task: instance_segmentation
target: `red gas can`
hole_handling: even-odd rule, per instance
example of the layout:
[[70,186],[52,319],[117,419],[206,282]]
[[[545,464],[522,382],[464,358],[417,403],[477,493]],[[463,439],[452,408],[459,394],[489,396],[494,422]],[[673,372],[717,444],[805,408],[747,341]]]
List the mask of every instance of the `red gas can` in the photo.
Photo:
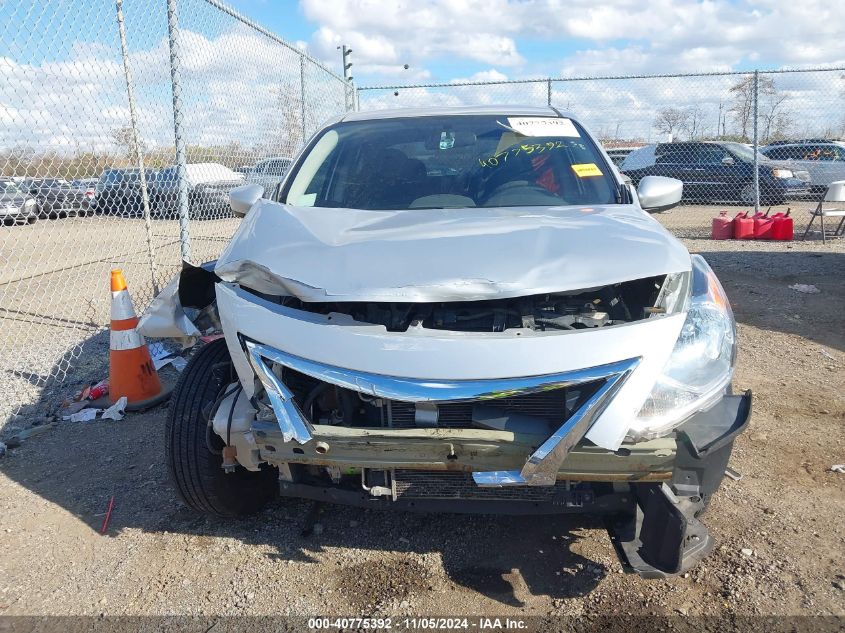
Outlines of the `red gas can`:
[[772,235],[772,231],[774,223],[774,219],[769,217],[770,207],[765,214],[758,212],[754,217],[754,239],[773,239]]
[[721,211],[718,217],[712,219],[711,239],[718,240],[732,239],[734,230],[733,223],[734,223],[733,219],[727,216],[727,211]]
[[747,212],[743,213],[737,214],[733,221],[734,227],[734,239],[749,239],[753,238],[754,232],[754,219],[749,217]]
[[791,241],[794,236],[794,225],[793,218],[790,217],[790,210],[789,208],[785,214],[776,214],[773,218],[774,222],[773,223],[771,239],[785,241]]

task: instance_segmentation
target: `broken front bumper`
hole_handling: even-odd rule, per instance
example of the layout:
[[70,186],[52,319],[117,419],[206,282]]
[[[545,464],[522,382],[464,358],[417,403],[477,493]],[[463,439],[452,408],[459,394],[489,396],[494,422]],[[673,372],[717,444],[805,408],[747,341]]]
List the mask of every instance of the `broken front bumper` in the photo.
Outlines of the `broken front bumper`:
[[[478,333],[432,332],[419,327],[399,334],[337,314],[319,315],[282,307],[230,284],[217,283],[218,305],[227,343],[244,389],[250,396],[266,392],[270,405],[248,425],[256,463],[264,461],[287,467],[281,494],[338,502],[416,510],[518,513],[590,512],[607,515],[612,538],[625,565],[645,577],[682,573],[710,551],[713,540],[696,518],[721,482],[735,436],[743,430],[750,416],[750,395],[725,397],[708,411],[694,415],[671,436],[636,444],[621,444],[624,433],[673,347],[683,315],[576,334]],[[420,404],[480,401],[589,383],[597,387],[552,435],[477,428],[368,428],[315,424],[303,414],[281,376],[288,369],[372,398]],[[375,497],[362,490],[298,477],[298,464],[324,467],[340,482],[342,478],[375,471],[394,475],[392,494]],[[451,482],[441,492],[414,497],[397,492],[397,480],[407,493],[417,476],[435,483],[434,473]]]
[[[306,359],[245,339],[243,344],[253,369],[266,389],[282,435],[283,444],[293,440],[302,445],[314,440],[315,429],[299,409],[292,394],[268,363],[288,368],[330,384],[361,393],[368,397],[414,403],[440,403],[486,401],[599,382],[595,391],[547,438],[535,437],[531,451],[524,463],[513,469],[473,470],[473,480],[480,486],[527,485],[554,485],[563,462],[572,448],[581,440],[609,400],[618,391],[640,360],[630,359],[589,369],[519,378],[474,380],[420,380],[349,370]],[[452,443],[464,438],[455,434],[475,429],[440,431],[441,441],[450,442],[449,454],[441,455],[447,462],[459,459]],[[317,453],[327,455],[332,445],[325,439],[315,443]],[[396,430],[383,430],[393,444],[401,442]],[[372,434],[372,429],[360,429]]]

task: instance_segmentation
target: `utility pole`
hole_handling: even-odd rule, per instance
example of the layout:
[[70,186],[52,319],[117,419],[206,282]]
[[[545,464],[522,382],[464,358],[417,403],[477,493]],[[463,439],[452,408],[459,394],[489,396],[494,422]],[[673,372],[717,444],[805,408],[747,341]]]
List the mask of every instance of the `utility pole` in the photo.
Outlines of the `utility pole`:
[[716,134],[717,139],[721,137],[720,130],[722,123],[722,114],[723,104],[721,100],[719,103],[719,108],[717,121]]
[[347,86],[345,90],[346,98],[345,109],[348,111],[354,109],[354,101],[355,97],[353,92],[351,96],[353,102],[351,108],[349,103],[350,89],[352,85],[353,77],[350,72],[353,63],[347,60],[353,51],[344,44],[336,48],[342,51],[342,61],[343,75]]
[[343,76],[346,81],[352,81],[353,78],[349,71],[353,65],[351,61],[350,62],[346,61],[353,51],[344,44],[344,45],[336,47],[337,49],[342,51],[342,60]]

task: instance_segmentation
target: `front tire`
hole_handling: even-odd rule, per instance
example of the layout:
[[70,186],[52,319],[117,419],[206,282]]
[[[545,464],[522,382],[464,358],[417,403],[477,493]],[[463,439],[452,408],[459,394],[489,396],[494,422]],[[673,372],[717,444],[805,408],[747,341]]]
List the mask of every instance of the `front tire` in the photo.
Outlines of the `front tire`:
[[739,198],[739,202],[743,205],[747,206],[755,204],[755,192],[753,182],[749,182],[744,185],[740,191]]
[[[179,496],[187,506],[196,511],[224,518],[240,517],[256,513],[278,495],[278,470],[264,464],[259,472],[248,471],[239,464],[234,472],[226,474],[222,468],[222,456],[211,451],[206,440],[207,425],[206,416],[213,404],[231,382],[231,359],[224,339],[218,339],[200,348],[185,368],[173,395],[166,427],[166,459]],[[220,451],[225,443],[211,431],[210,436],[211,448]]]

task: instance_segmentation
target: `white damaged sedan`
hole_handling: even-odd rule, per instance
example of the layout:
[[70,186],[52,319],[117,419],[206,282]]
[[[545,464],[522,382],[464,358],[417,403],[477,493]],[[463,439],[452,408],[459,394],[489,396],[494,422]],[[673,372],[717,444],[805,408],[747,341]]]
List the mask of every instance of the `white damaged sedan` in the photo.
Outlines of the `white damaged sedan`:
[[713,540],[698,518],[721,483],[736,435],[749,423],[751,395],[730,392],[736,353],[735,323],[725,292],[704,260],[688,251],[648,214],[675,206],[682,197],[682,183],[661,177],[644,177],[637,190],[624,181],[585,126],[554,108],[494,107],[412,109],[345,114],[316,133],[268,200],[256,184],[232,191],[231,208],[245,219],[218,261],[184,270],[153,303],[138,326],[147,337],[224,334],[195,352],[173,397],[167,431],[168,459],[178,491],[190,508],[224,517],[255,512],[276,495],[403,510],[521,514],[588,513],[605,515],[613,543],[625,567],[649,578],[683,573],[712,550]]

